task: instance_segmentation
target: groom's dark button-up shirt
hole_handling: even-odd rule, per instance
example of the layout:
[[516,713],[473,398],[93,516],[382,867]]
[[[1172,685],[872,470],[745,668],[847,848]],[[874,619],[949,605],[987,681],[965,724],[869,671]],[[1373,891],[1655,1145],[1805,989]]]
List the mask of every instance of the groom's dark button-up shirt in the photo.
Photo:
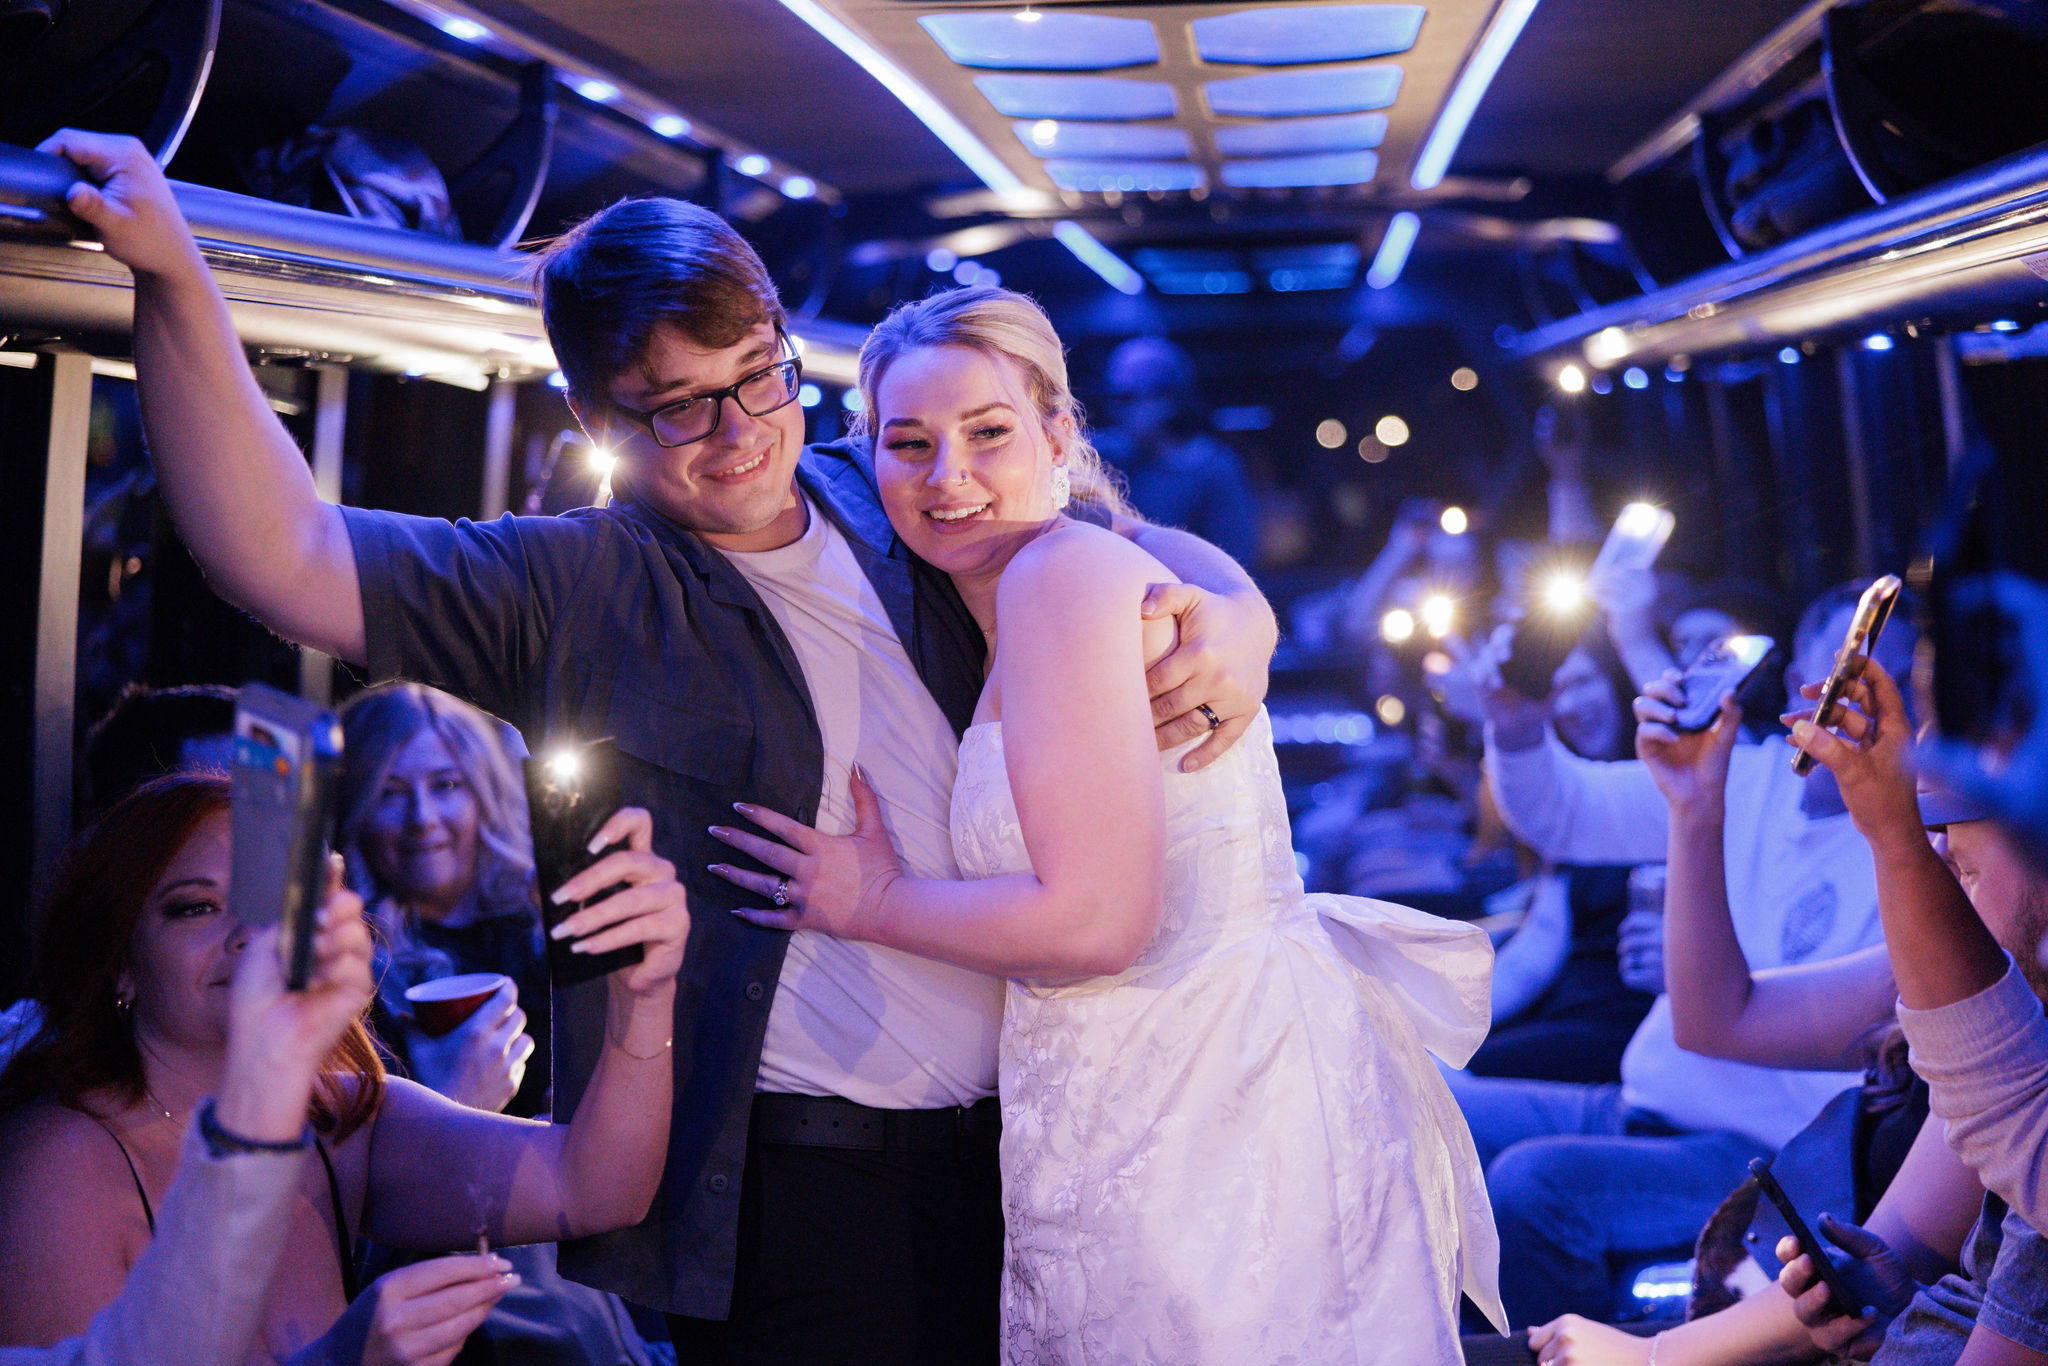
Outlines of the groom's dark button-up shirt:
[[[483,525],[344,508],[361,582],[369,669],[375,679],[407,678],[439,686],[513,722],[537,752],[552,740],[613,737],[622,755],[622,798],[653,813],[655,850],[672,861],[689,894],[692,926],[678,993],[674,1040],[676,1084],[667,1170],[652,1212],[640,1225],[561,1246],[563,1273],[653,1308],[696,1317],[724,1317],[730,1305],[746,1133],[764,1035],[788,938],[727,914],[749,897],[705,868],[738,857],[706,833],[742,799],[813,822],[822,790],[822,736],[797,658],[775,619],[738,570],[694,535],[645,506],[628,503],[550,518],[507,516]],[[982,636],[945,577],[907,552],[881,512],[863,455],[844,444],[806,450],[798,483],[845,534],[926,685],[958,732],[969,722],[981,686]],[[602,980],[555,992],[553,1011],[555,1115],[571,1116],[603,1046],[606,986]]]

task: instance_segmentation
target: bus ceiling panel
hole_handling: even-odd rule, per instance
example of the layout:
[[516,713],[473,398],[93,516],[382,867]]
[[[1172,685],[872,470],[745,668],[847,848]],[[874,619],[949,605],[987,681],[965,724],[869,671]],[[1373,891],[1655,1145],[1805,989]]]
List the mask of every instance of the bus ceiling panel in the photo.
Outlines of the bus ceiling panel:
[[[1408,187],[1422,149],[1481,39],[1499,15],[1522,7],[1489,0],[1445,0],[1426,6],[1318,0],[1287,4],[1153,3],[1062,5],[919,3],[915,0],[782,0],[843,49],[854,53],[911,107],[936,106],[925,121],[941,133],[979,177],[1022,212],[1065,198],[1067,211],[1084,210],[1146,186],[1200,198],[1221,184],[1273,186],[1258,207],[1275,208],[1310,183],[1320,204],[1333,192],[1328,170],[1341,170],[1334,193],[1362,199]],[[1176,174],[1161,178],[1156,150],[1134,155],[1129,177],[1113,174],[1112,159],[1088,152],[1085,178],[1045,153],[1057,151],[1069,124],[1140,131],[1189,149]],[[1249,157],[1299,158],[1341,152],[1355,154],[1310,176],[1279,162],[1268,173]]]
[[1538,362],[1582,361],[1601,369],[1691,355],[1762,349],[1810,339],[1860,335],[1910,323],[1968,327],[2009,311],[2034,316],[2048,308],[2048,146],[2020,154],[1870,209],[1645,296],[1617,303],[1527,333],[1516,348],[1524,358]]

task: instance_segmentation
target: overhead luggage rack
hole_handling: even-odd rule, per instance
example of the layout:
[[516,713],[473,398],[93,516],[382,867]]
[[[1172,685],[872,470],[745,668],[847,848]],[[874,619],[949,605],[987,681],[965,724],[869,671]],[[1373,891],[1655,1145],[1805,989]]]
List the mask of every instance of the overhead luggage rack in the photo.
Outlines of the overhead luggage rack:
[[1974,325],[2000,312],[2048,311],[2048,149],[2042,147],[1881,205],[1656,292],[1606,306],[1523,334],[1516,350],[1527,359],[1582,359],[1597,368],[1777,345],[1903,323]]
[[[229,301],[238,332],[249,347],[274,359],[344,362],[378,370],[426,375],[479,387],[490,378],[526,378],[555,368],[537,310],[521,280],[521,256],[187,184],[174,184],[178,199]],[[62,222],[61,189],[71,178],[66,162],[17,149],[0,148],[0,204],[10,208],[5,218],[33,235],[0,251],[0,330],[19,337],[125,338],[133,318],[130,274],[91,243],[69,241],[50,226]]]

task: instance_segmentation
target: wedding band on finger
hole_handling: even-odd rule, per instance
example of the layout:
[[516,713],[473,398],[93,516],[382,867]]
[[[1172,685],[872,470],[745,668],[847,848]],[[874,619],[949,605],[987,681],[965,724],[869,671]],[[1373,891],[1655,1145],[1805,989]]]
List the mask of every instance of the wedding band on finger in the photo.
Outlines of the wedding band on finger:
[[778,879],[772,899],[777,908],[786,908],[792,903],[789,891],[789,880],[786,876]]
[[1210,730],[1214,731],[1222,725],[1222,719],[1208,703],[1197,705],[1196,710],[1201,713],[1206,720]]

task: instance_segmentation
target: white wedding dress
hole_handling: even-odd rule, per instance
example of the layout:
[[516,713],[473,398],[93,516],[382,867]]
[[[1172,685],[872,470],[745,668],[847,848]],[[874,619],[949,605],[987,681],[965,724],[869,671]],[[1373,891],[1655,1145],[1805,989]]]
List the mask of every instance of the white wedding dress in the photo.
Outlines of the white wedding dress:
[[[1305,892],[1296,869],[1269,722],[1264,714],[1223,758],[1192,775],[1178,772],[1179,751],[1163,757],[1167,832],[1164,915],[1157,937],[1122,974],[1052,989],[1010,984],[1001,1044],[1002,1166],[1006,1251],[1002,1306],[1006,1363],[1171,1363],[1429,1366],[1457,1363],[1460,1289],[1499,1322],[1496,1239],[1477,1157],[1461,1114],[1425,1050],[1461,1066],[1488,1030],[1491,947],[1481,930],[1383,902]],[[1029,871],[997,722],[973,726],[963,738],[951,817],[957,864],[968,879]]]

